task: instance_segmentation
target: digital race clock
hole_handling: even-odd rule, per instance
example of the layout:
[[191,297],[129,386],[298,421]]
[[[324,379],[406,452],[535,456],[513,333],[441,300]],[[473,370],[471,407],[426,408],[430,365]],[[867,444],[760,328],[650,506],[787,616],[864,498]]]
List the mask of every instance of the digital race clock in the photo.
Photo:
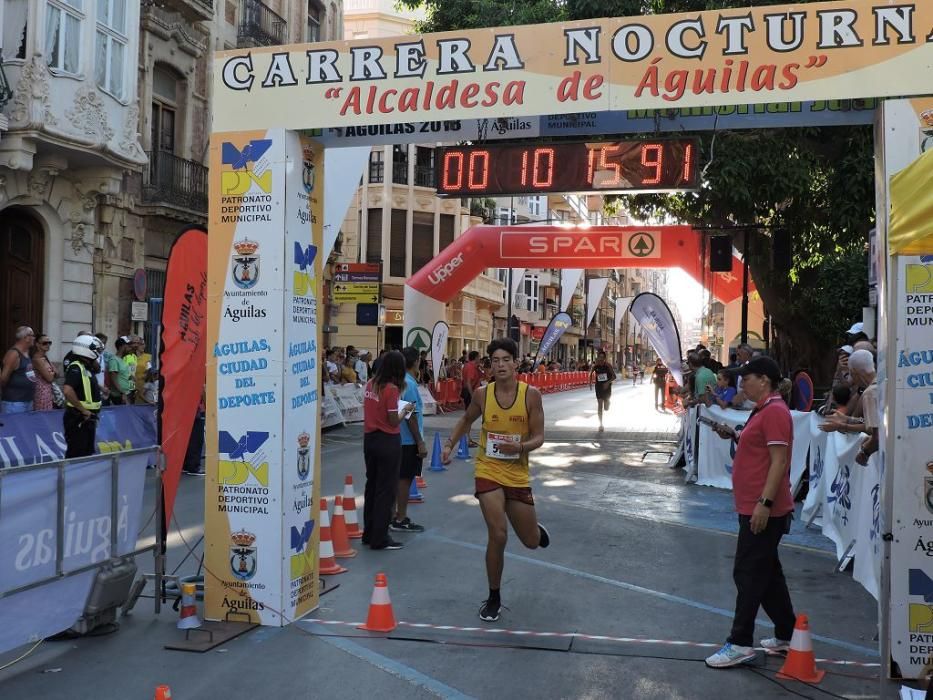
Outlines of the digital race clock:
[[437,194],[459,196],[514,195],[543,193],[650,191],[692,189],[697,187],[697,141],[682,139],[677,140],[594,142],[505,145],[491,144],[437,148],[435,153]]

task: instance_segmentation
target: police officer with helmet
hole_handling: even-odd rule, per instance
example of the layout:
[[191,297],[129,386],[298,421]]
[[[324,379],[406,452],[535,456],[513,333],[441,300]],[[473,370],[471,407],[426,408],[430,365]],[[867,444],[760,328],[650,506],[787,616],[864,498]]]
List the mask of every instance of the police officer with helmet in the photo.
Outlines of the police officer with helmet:
[[92,455],[95,450],[95,439],[98,416],[101,406],[101,392],[96,376],[99,371],[99,359],[104,349],[102,344],[96,337],[89,335],[79,335],[73,342],[71,351],[64,357],[65,377],[63,392],[66,399],[66,406],[63,419],[65,437],[67,448],[65,456],[68,459]]

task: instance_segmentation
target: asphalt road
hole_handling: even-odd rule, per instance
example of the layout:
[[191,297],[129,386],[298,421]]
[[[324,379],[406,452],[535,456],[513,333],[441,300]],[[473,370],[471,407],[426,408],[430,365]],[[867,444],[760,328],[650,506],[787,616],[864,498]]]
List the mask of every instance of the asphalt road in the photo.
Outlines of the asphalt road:
[[[701,662],[728,634],[735,594],[731,574],[735,526],[730,493],[683,484],[681,472],[667,467],[664,454],[643,455],[647,449],[669,450],[677,420],[654,410],[650,386],[618,385],[604,434],[595,432],[595,401],[586,389],[544,397],[550,441],[532,458],[533,484],[540,519],[550,527],[553,543],[547,550],[527,551],[511,536],[501,594],[507,608],[497,624],[481,623],[476,613],[487,592],[483,561],[485,530],[472,489],[472,464],[457,459],[445,473],[426,472],[425,504],[409,506],[409,515],[428,529],[424,534],[400,535],[407,547],[395,552],[361,550],[356,558],[342,561],[350,570],[326,581],[339,586],[322,597],[320,608],[309,617],[334,624],[304,620],[282,629],[259,628],[204,655],[164,650],[163,645],[180,637],[171,608],[155,616],[151,600],[142,598],[116,634],[61,642],[44,642],[31,656],[0,673],[0,698],[151,698],[156,684],[170,684],[173,698],[532,698],[688,698],[879,697],[878,667],[822,663],[828,674],[818,688],[773,678],[781,660],[762,656],[753,667],[715,672]],[[876,603],[848,574],[836,574],[827,541],[797,525],[781,555],[797,611],[809,613],[817,657],[877,664]],[[324,494],[341,493],[344,475],[353,474],[358,498],[363,486],[361,427],[351,426],[326,433],[322,450]],[[187,476],[181,484],[170,540],[169,569],[175,568],[199,539],[203,517],[203,480]],[[350,623],[365,620],[374,574],[386,572],[396,618],[405,622],[388,638],[362,638]],[[428,437],[451,426],[459,414],[428,418]],[[195,555],[182,562],[179,574],[194,574],[198,564]],[[772,634],[762,615],[759,636]],[[140,570],[151,571],[151,561],[142,557]],[[518,632],[561,633],[557,635],[514,634]]]

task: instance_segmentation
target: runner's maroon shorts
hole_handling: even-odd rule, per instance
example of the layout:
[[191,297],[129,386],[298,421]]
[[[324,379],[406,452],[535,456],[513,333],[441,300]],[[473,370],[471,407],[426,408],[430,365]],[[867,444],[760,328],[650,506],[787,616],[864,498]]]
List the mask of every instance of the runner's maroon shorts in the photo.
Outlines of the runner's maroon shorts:
[[475,478],[475,496],[478,498],[480,494],[487,493],[498,489],[502,489],[506,500],[512,500],[534,506],[534,502],[531,487],[513,487],[505,486],[489,479],[481,478]]

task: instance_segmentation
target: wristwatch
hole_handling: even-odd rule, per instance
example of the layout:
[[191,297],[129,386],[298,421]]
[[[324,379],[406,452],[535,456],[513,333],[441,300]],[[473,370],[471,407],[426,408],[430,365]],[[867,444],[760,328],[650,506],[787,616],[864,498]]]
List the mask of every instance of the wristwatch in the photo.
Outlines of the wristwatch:
[[771,508],[773,505],[773,500],[765,498],[766,497],[763,497],[759,498],[758,503],[766,507],[767,508]]

